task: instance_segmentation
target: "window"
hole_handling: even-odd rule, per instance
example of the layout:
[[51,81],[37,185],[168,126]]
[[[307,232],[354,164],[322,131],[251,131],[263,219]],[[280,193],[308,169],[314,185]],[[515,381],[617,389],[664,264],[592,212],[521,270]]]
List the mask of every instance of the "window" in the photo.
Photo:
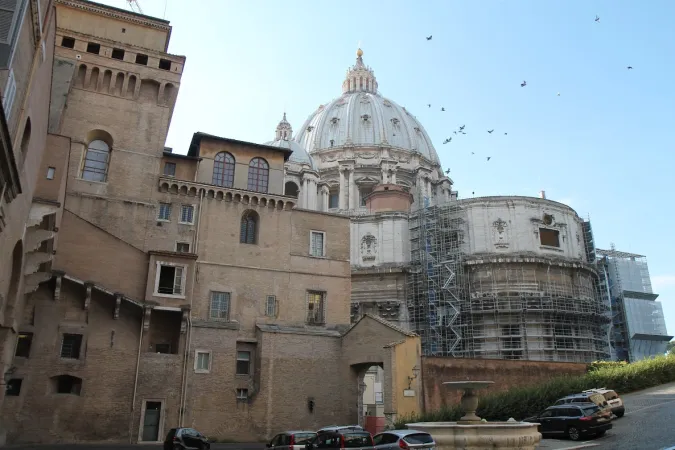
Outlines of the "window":
[[166,162],[164,166],[164,175],[167,176],[175,176],[176,172],[176,163],[170,162]]
[[181,253],[189,253],[190,251],[190,243],[178,242],[176,244],[176,252]]
[[236,393],[237,397],[237,401],[248,401],[248,389],[237,389]]
[[169,60],[164,59],[160,59],[159,64],[159,69],[170,71],[171,69],[171,61]]
[[284,195],[285,195],[297,198],[299,195],[299,189],[297,185],[293,182],[289,181],[285,183],[284,191]]
[[156,353],[166,354],[170,354],[172,353],[171,348],[171,344],[167,343],[154,343],[156,344],[152,344]]
[[251,352],[247,351],[237,351],[236,372],[237,375],[250,375],[251,359]]
[[309,291],[307,294],[307,320],[306,320],[308,324],[324,324],[324,303],[325,293],[321,292]]
[[64,334],[62,339],[61,352],[60,354],[61,358],[79,359],[83,335],[79,334]]
[[25,357],[25,358],[29,357],[32,344],[33,333],[19,333],[17,341],[15,356],[18,357]]
[[316,257],[325,257],[325,233],[318,231],[310,231],[310,255]]
[[257,231],[258,219],[259,217],[256,212],[249,210],[244,212],[242,216],[240,227],[240,243],[251,244],[257,244]]
[[11,379],[7,382],[6,387],[6,396],[19,396],[20,394],[22,383],[22,379]]
[[100,44],[94,43],[88,43],[87,46],[86,50],[88,53],[99,54],[100,52]]
[[195,356],[195,365],[194,369],[196,373],[208,373],[211,367],[210,363],[211,351],[205,351],[197,350]]
[[46,178],[49,180],[53,180],[55,175],[55,168],[53,167],[48,167]]
[[332,190],[329,194],[329,209],[335,209],[339,208],[339,193]]
[[64,36],[62,39],[61,44],[62,47],[70,48],[74,48],[75,44],[75,39],[73,38]]
[[360,189],[360,202],[361,206],[366,206],[366,197],[372,193],[373,189],[372,187],[364,187]]
[[560,247],[559,236],[559,231],[557,230],[548,229],[544,228],[540,228],[539,231],[540,237],[540,241],[541,245],[555,247]]
[[69,375],[59,375],[51,379],[53,386],[54,392],[58,394],[69,394],[80,395],[82,384],[82,379]]
[[183,279],[184,267],[164,265],[159,264],[159,273],[157,279],[157,283],[156,294],[173,295],[183,295]]
[[181,205],[181,211],[180,220],[179,222],[183,224],[193,224],[194,214],[194,206],[192,205]]
[[148,56],[143,54],[137,54],[135,60],[136,63],[138,64],[147,65],[148,61]]
[[214,159],[214,167],[212,181],[214,185],[225,187],[232,187],[233,185],[234,177],[235,161],[233,156],[226,152],[219,152]]
[[85,155],[81,178],[88,181],[105,182],[106,178],[109,160],[110,148],[107,143],[101,140],[92,140],[89,145]]
[[268,188],[269,170],[268,162],[261,158],[254,158],[249,162],[248,181],[248,189],[253,191],[266,193]]
[[213,319],[225,320],[229,320],[230,304],[230,292],[212,292],[211,297],[210,318]]
[[158,220],[165,221],[169,221],[170,219],[171,208],[171,204],[169,203],[160,203],[159,205]]
[[113,48],[111,57],[114,59],[121,60],[125,59],[124,58],[125,52],[123,49]]
[[266,299],[266,316],[271,317],[276,317],[277,315],[277,309],[276,296],[272,295],[268,295]]

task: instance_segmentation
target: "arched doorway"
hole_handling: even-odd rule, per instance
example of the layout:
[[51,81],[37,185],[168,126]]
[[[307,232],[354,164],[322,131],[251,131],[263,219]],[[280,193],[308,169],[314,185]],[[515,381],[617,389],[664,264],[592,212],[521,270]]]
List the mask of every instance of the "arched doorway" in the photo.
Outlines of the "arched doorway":
[[360,404],[358,406],[360,425],[373,434],[377,434],[383,430],[386,424],[384,410],[384,367],[380,364],[375,364],[368,367],[364,363],[365,371],[361,367],[359,371],[358,382]]

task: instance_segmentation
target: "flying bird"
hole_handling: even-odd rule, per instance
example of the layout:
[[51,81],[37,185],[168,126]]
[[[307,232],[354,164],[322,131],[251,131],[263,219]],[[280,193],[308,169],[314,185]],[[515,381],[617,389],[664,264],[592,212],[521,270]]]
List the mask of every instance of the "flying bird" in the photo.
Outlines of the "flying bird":
[[472,152],[470,153],[473,155],[476,153]]
[[465,125],[463,125],[459,127],[459,131],[463,131],[465,127]]
[[596,15],[595,20],[595,22],[599,22],[600,20],[599,16]]
[[453,131],[453,132],[456,136],[457,132],[457,131]]
[[524,80],[520,85],[521,87],[525,87],[527,84],[526,80],[525,82]]
[[505,132],[504,135],[507,135],[507,132]]
[[445,171],[446,175],[450,173],[450,169],[449,168]]
[[487,162],[488,161],[492,158],[488,156],[487,158]]
[[493,128],[492,130],[491,130],[486,131],[490,134],[495,130]]
[[629,70],[632,70],[634,68],[631,66],[627,66],[628,71]]
[[429,109],[431,106],[431,104],[428,104]]
[[445,108],[443,107],[442,106],[441,111],[445,111]]
[[431,35],[427,37],[426,38],[427,41],[431,40],[433,36]]
[[466,135],[467,133],[462,131],[461,134]]
[[560,96],[560,93],[558,91],[557,96]]

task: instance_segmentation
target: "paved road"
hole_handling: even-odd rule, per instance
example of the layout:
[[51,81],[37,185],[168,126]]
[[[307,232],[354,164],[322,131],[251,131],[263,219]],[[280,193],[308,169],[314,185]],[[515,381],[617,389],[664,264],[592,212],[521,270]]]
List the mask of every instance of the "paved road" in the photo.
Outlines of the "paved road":
[[598,450],[665,450],[675,446],[675,382],[665,385],[622,396],[626,409],[626,414],[622,417],[614,420],[612,429],[603,437],[582,442],[573,442],[569,440],[557,439],[543,439],[541,448],[557,450],[576,448],[591,448]]

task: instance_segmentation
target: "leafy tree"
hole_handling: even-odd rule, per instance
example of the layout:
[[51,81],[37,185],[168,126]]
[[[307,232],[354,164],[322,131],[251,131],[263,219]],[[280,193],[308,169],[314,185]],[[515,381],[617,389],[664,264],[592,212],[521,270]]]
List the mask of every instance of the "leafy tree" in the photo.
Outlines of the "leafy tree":
[[675,339],[673,340],[672,340],[668,343],[666,351],[668,354],[675,355]]

